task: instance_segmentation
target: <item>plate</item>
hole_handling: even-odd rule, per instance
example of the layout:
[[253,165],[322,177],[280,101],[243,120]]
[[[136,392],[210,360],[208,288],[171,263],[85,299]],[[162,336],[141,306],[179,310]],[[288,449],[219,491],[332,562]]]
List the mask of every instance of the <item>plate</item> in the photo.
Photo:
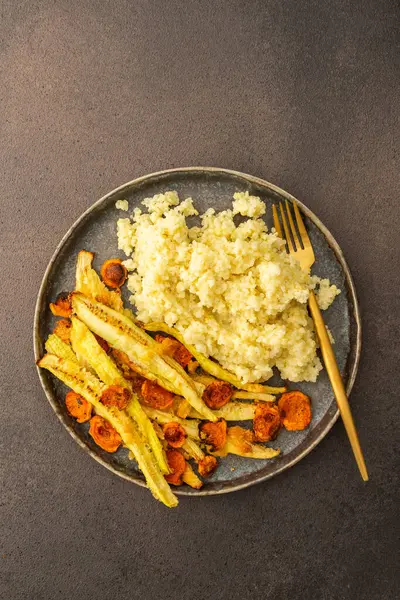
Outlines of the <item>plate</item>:
[[[46,270],[37,299],[34,324],[34,345],[36,361],[43,355],[44,341],[53,328],[55,320],[47,306],[60,292],[73,290],[76,258],[80,249],[95,251],[94,267],[98,269],[105,259],[118,256],[126,258],[117,248],[116,220],[129,215],[114,208],[118,199],[128,199],[131,211],[145,198],[169,190],[176,190],[181,199],[191,196],[197,209],[201,212],[212,206],[218,211],[230,207],[234,191],[248,191],[264,200],[267,206],[266,221],[272,227],[271,203],[286,199],[297,202],[303,214],[316,256],[316,262],[312,270],[314,274],[327,277],[343,291],[323,316],[335,339],[334,351],[349,395],[356,376],[361,346],[361,329],[357,299],[351,274],[339,246],[329,231],[307,207],[280,188],[262,179],[238,172],[208,167],[194,167],[164,171],[144,176],[123,185],[109,193],[92,205],[73,225],[59,244]],[[311,396],[313,405],[313,418],[309,428],[301,432],[282,431],[275,442],[281,449],[281,456],[271,460],[253,460],[230,455],[222,461],[218,469],[200,491],[184,486],[175,490],[180,495],[209,495],[235,491],[267,479],[292,466],[311,451],[329,431],[338,417],[338,411],[326,372],[322,370],[316,383],[289,384],[289,388],[297,388]],[[67,388],[47,371],[38,369],[41,382],[50,404],[68,431],[82,448],[105,467],[122,477],[140,485],[146,484],[134,461],[128,458],[127,450],[122,448],[114,454],[107,453],[96,445],[88,433],[88,424],[79,424],[66,413],[64,401]],[[128,305],[128,291],[124,290],[125,300]]]

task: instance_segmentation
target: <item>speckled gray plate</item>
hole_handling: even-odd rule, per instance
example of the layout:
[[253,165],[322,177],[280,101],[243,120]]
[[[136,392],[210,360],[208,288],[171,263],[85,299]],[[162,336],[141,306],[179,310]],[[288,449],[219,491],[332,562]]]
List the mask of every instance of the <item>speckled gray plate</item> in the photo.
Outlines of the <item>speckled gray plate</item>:
[[[229,208],[234,191],[247,191],[262,198],[270,209],[272,203],[286,198],[293,201],[293,197],[279,188],[263,180],[236,172],[213,168],[198,167],[171,170],[145,176],[123,185],[100,199],[81,216],[66,234],[56,250],[48,266],[39,292],[35,314],[34,333],[35,359],[42,357],[44,341],[54,326],[54,320],[47,306],[61,291],[73,290],[76,256],[79,250],[86,249],[96,252],[95,267],[99,267],[106,258],[124,256],[117,250],[116,219],[128,215],[115,209],[116,199],[128,199],[131,211],[146,197],[168,190],[176,190],[182,199],[191,196],[200,212],[212,206],[218,210]],[[298,387],[311,396],[313,404],[313,419],[309,428],[302,432],[282,431],[274,445],[281,447],[281,455],[274,460],[251,460],[230,455],[222,461],[220,467],[200,491],[184,486],[176,490],[178,494],[201,495],[224,493],[237,490],[269,478],[292,466],[314,448],[330,429],[339,415],[326,372],[322,371],[316,384],[302,384]],[[352,278],[339,246],[327,229],[309,209],[300,203],[316,256],[313,273],[327,277],[343,291],[325,314],[325,319],[334,336],[336,356],[349,394],[356,376],[361,344],[361,331],[358,307]],[[48,399],[62,423],[82,448],[107,468],[128,480],[144,485],[143,477],[124,448],[113,454],[102,451],[88,434],[88,424],[78,425],[66,412],[64,402],[66,387],[45,370],[39,370],[39,376]],[[271,209],[266,214],[267,225],[272,225]]]

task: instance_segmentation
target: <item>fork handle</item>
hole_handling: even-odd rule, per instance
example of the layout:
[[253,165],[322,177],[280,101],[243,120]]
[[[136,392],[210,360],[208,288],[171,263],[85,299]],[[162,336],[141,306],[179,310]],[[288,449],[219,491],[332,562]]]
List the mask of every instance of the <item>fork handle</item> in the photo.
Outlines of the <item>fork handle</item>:
[[325,365],[337,402],[346,431],[361,475],[364,481],[368,481],[368,474],[363,455],[354,423],[346,393],[334,353],[321,312],[317,303],[316,296],[311,290],[309,300],[309,308],[312,316],[319,341],[322,355]]

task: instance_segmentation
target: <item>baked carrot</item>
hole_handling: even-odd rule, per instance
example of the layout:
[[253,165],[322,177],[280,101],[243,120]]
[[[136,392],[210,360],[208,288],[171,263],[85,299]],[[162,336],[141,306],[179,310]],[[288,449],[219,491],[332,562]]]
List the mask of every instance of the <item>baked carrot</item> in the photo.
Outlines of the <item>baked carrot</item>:
[[312,416],[311,402],[309,397],[300,391],[296,390],[282,394],[278,402],[278,406],[280,411],[280,415],[281,421],[285,428],[292,431],[300,430],[304,430],[310,423]]
[[218,465],[217,459],[213,456],[207,455],[198,462],[198,471],[201,477],[207,477],[211,475],[216,469]]
[[93,438],[97,445],[106,451],[112,453],[118,449],[122,442],[122,440],[119,434],[110,424],[107,420],[102,417],[95,415],[90,421],[89,433]]
[[214,451],[222,449],[225,445],[227,433],[227,425],[225,419],[221,418],[214,422],[206,421],[202,422],[199,426],[199,435],[201,440]]
[[164,353],[170,356],[184,368],[188,366],[192,359],[193,358],[191,354],[183,344],[173,338],[168,336],[163,336],[158,334],[154,337],[157,342],[162,344]]
[[109,259],[104,262],[101,268],[101,276],[104,282],[108,287],[115,288],[119,288],[125,283],[127,276],[127,270],[120,259]]
[[261,442],[266,442],[274,439],[277,435],[281,426],[280,414],[279,410],[276,406],[261,402],[256,404],[255,413],[253,423],[253,428],[255,440]]
[[68,318],[72,315],[72,308],[69,293],[65,292],[61,292],[57,297],[55,303],[50,303],[49,307],[53,315]]
[[166,390],[153,381],[149,380],[145,380],[141,387],[141,393],[144,403],[152,407],[157,409],[164,410],[171,406],[173,402],[174,396],[172,393]]
[[178,448],[182,447],[185,442],[187,435],[185,431],[181,425],[176,422],[172,421],[162,426],[164,437],[170,447],[174,448]]
[[212,409],[217,410],[221,408],[231,400],[233,394],[233,390],[232,385],[228,383],[223,381],[214,381],[209,383],[203,393],[203,399],[205,403],[208,407]]
[[53,333],[58,336],[61,340],[68,344],[70,343],[71,331],[72,324],[70,320],[68,319],[62,319],[58,321],[57,322],[53,330]]
[[128,388],[117,385],[111,385],[102,393],[100,401],[106,406],[109,407],[113,406],[121,410],[126,408],[132,395]]
[[177,485],[177,486],[182,484],[182,478],[185,471],[186,466],[186,462],[183,456],[179,450],[173,449],[166,452],[168,464],[171,470],[171,474],[165,475],[167,482],[173,485]]
[[80,395],[73,391],[69,391],[66,396],[65,401],[66,407],[69,414],[76,419],[78,423],[83,423],[89,421],[91,417],[92,409],[92,405]]

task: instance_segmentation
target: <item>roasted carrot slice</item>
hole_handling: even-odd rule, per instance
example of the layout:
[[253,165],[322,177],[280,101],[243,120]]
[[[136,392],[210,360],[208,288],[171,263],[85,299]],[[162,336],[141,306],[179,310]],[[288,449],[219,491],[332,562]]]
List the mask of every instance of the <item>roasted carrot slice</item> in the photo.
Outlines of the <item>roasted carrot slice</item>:
[[198,471],[201,477],[207,477],[211,475],[216,469],[218,465],[217,459],[213,456],[207,455],[198,462]]
[[310,423],[312,416],[311,402],[309,397],[300,391],[296,390],[282,394],[278,402],[278,406],[280,411],[281,421],[285,428],[292,431],[300,430],[304,430]]
[[101,400],[102,404],[109,407],[113,406],[121,410],[126,408],[132,395],[129,389],[118,385],[111,385],[102,393]]
[[171,337],[158,334],[154,337],[156,341],[162,344],[164,353],[170,356],[184,368],[189,364],[193,357],[187,348],[183,344]]
[[141,387],[141,393],[144,403],[152,407],[157,409],[164,410],[171,406],[173,402],[174,396],[172,393],[166,390],[154,382],[149,380],[145,380]]
[[253,426],[254,436],[256,441],[265,442],[272,440],[276,437],[281,426],[280,414],[279,410],[276,406],[261,402],[256,404]]
[[111,426],[109,422],[102,417],[95,415],[90,421],[89,433],[93,438],[97,445],[106,451],[112,453],[116,451],[122,443],[122,439],[116,430]]
[[83,423],[89,421],[91,417],[92,409],[92,405],[80,395],[73,391],[67,393],[65,400],[66,407],[69,414],[76,419],[78,423]]
[[187,437],[187,434],[181,425],[176,422],[172,421],[165,424],[162,429],[163,429],[164,438],[172,448],[179,448],[183,446]]
[[226,441],[227,431],[227,425],[225,419],[221,418],[214,422],[206,421],[202,422],[199,426],[199,435],[201,440],[214,451],[221,450],[224,446]]
[[210,408],[216,410],[221,408],[231,400],[233,393],[233,389],[232,385],[226,382],[222,381],[214,381],[207,385],[207,386],[203,393],[203,399],[206,405]]
[[109,287],[114,288],[118,288],[122,286],[125,282],[127,277],[127,270],[120,259],[109,259],[104,262],[101,268],[101,276],[105,284]]
[[173,485],[181,485],[182,481],[183,473],[185,472],[186,464],[184,457],[179,450],[173,449],[166,452],[168,464],[172,472],[164,477],[167,481],[167,482]]
[[63,292],[58,295],[55,303],[50,303],[49,307],[53,315],[67,318],[71,317],[72,313],[72,308],[69,293]]
[[68,344],[70,343],[71,331],[72,324],[70,320],[68,319],[60,319],[56,324],[53,330],[53,333],[58,336],[61,340]]

